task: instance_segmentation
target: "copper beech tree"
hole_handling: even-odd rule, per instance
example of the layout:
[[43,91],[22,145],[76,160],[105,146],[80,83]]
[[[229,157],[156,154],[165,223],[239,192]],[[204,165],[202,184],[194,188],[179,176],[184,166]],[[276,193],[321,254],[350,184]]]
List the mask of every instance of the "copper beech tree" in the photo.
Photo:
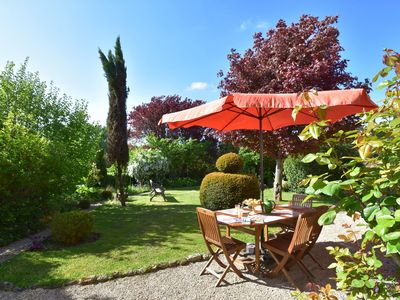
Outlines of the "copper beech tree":
[[[348,60],[341,58],[342,48],[338,40],[339,32],[335,25],[339,18],[335,16],[328,16],[321,20],[317,16],[303,15],[298,22],[287,25],[284,20],[279,20],[275,28],[269,30],[264,37],[262,33],[255,33],[253,37],[253,47],[240,54],[233,48],[228,56],[230,66],[227,73],[220,71],[217,75],[222,78],[219,85],[222,97],[231,92],[254,93],[287,93],[300,92],[312,89],[319,90],[330,90],[359,87],[369,89],[369,81],[359,82],[357,77],[346,71]],[[301,142],[298,135],[302,128],[297,125],[268,132],[264,132],[264,144],[265,154],[277,160],[274,185],[274,198],[281,201],[283,159],[291,154],[306,153],[318,147],[318,142],[312,141]],[[258,151],[258,131],[235,131],[221,136],[224,141],[249,147]],[[355,126],[354,118],[350,117],[327,131],[330,131],[342,125],[349,126]]]
[[182,128],[181,129],[169,130],[165,124],[159,125],[158,122],[164,114],[178,111],[194,107],[206,103],[201,100],[192,100],[188,98],[181,99],[181,96],[175,95],[169,95],[167,96],[160,96],[151,98],[150,102],[133,107],[128,117],[129,131],[130,137],[134,139],[143,139],[151,133],[160,138],[167,138],[182,137],[187,139],[192,138],[200,140],[204,137],[204,133],[205,129],[200,127]]

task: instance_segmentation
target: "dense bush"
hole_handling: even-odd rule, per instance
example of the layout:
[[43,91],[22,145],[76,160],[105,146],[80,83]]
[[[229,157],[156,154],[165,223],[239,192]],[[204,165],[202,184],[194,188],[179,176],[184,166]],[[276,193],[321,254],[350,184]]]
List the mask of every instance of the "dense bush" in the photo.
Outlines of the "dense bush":
[[228,153],[219,157],[216,162],[216,167],[220,172],[229,173],[235,174],[243,171],[243,165],[244,167],[243,159],[238,154],[234,153]]
[[290,156],[285,159],[283,164],[284,172],[286,179],[285,187],[284,188],[290,191],[298,193],[304,193],[305,188],[304,186],[300,186],[300,182],[307,177],[308,173],[309,174],[315,173],[314,172],[309,164],[306,164],[301,161],[301,157],[294,156]]
[[50,227],[53,240],[61,244],[66,246],[75,245],[84,240],[88,237],[92,230],[93,226],[93,217],[89,213],[82,211],[71,211],[63,213],[57,215],[53,220]]
[[166,181],[165,186],[170,187],[190,187],[197,186],[199,185],[199,181],[191,178],[185,177],[184,178],[168,179]]
[[13,63],[8,63],[0,75],[0,246],[39,229],[42,225],[42,220],[55,211],[60,210],[64,205],[62,195],[73,192],[75,187],[88,172],[97,150],[101,128],[88,122],[88,117],[86,103],[78,101],[72,101],[66,96],[60,97],[56,88],[49,86],[40,80],[37,74],[30,73],[26,69],[26,63],[17,71]]
[[214,166],[216,158],[216,152],[213,148],[213,144],[209,141],[200,141],[193,139],[186,139],[180,138],[176,139],[162,138],[157,138],[153,135],[150,135],[146,140],[146,146],[152,149],[159,150],[164,157],[168,160],[169,164],[168,179],[185,178],[192,178],[200,181],[206,174],[214,170]]
[[146,149],[142,149],[138,148],[134,153],[128,166],[128,171],[129,175],[134,177],[141,185],[148,184],[149,180],[152,180],[156,182],[162,183],[166,176],[169,169],[169,164],[167,158],[165,158],[159,150]]
[[259,198],[260,194],[259,184],[257,178],[252,175],[223,173],[219,172],[214,172],[205,176],[200,187],[200,199],[201,205],[209,209],[215,210],[233,207],[235,204],[239,203],[248,198]]

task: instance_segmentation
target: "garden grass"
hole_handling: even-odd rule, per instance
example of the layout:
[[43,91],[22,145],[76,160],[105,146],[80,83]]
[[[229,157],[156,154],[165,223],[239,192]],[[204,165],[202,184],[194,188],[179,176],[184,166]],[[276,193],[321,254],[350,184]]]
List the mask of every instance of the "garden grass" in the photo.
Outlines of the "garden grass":
[[[166,194],[168,201],[164,202],[161,197],[157,197],[150,203],[148,195],[136,195],[130,197],[126,208],[121,208],[118,203],[108,202],[102,206],[90,212],[95,218],[94,232],[99,233],[100,237],[97,241],[61,249],[50,249],[38,252],[23,252],[10,260],[0,265],[0,281],[8,281],[20,287],[29,287],[33,285],[51,286],[93,275],[108,274],[115,272],[148,267],[157,263],[170,262],[183,259],[189,255],[197,252],[206,254],[206,248],[198,227],[195,209],[199,204],[198,189],[182,189],[168,190]],[[240,234],[237,236],[251,242],[252,237],[248,235]],[[283,193],[284,200],[291,198],[291,193]],[[266,199],[271,198],[272,191],[266,190]]]

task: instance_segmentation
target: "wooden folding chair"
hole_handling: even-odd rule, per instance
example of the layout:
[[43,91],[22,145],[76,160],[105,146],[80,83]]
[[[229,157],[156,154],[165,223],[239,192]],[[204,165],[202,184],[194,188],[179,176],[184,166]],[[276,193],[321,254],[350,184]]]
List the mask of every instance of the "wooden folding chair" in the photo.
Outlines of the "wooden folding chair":
[[[304,202],[304,201],[307,196],[306,194],[294,194],[292,195],[292,199],[293,200],[289,201],[288,205],[295,208],[297,207],[301,208],[303,207],[308,208],[312,208],[312,204],[313,200],[312,198],[306,199],[308,200]],[[283,231],[283,232],[287,232],[294,231],[296,225],[296,221],[294,220],[286,220],[279,223]]]
[[[239,276],[239,277],[244,278],[242,272],[238,270],[234,263],[241,250],[247,247],[245,243],[229,236],[222,236],[218,224],[216,214],[215,212],[202,208],[196,208],[200,228],[204,238],[205,243],[211,255],[211,257],[204,268],[201,270],[200,276],[206,273],[206,271],[218,278],[216,285],[217,288],[223,281],[227,283],[224,279],[227,273],[231,270]],[[219,275],[209,267],[214,260],[224,269],[223,273]],[[222,262],[219,257],[220,254],[224,254],[227,264]],[[216,248],[216,251],[212,248]]]
[[[315,223],[316,215],[314,212],[310,212],[299,215],[291,241],[283,237],[278,237],[263,243],[264,248],[268,250],[271,256],[276,261],[276,267],[271,271],[270,276],[276,276],[281,270],[287,279],[294,287],[298,288],[289,274],[286,266],[292,261],[294,261],[306,275],[311,282],[313,276],[301,260],[305,251],[309,246],[311,234]],[[277,257],[281,257],[281,260]]]
[[165,188],[161,185],[156,183],[151,180],[150,181],[150,189],[151,187],[150,196],[151,196],[150,201],[152,201],[152,199],[158,195],[162,196],[164,201],[166,201],[165,192]]
[[293,200],[289,201],[289,206],[298,207],[304,207],[311,208],[312,206],[312,198],[308,198],[307,201],[304,202],[304,201],[307,196],[306,194],[294,194],[292,195],[292,199]]
[[[314,246],[317,241],[322,230],[323,226],[319,225],[318,222],[319,217],[326,212],[329,208],[328,206],[320,206],[315,208],[315,223],[313,224],[313,228],[311,234],[310,239],[308,243],[308,247],[303,250],[305,251],[298,256],[302,258],[308,255],[321,269],[325,269],[324,268],[316,259],[312,254],[310,251]],[[280,238],[284,238],[290,241],[293,237],[293,232],[287,232],[280,235],[279,236]]]

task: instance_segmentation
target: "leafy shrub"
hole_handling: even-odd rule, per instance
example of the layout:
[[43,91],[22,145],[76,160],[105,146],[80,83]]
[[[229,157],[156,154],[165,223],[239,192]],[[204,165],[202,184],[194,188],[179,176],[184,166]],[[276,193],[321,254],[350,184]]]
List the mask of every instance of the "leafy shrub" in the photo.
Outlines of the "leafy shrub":
[[129,195],[135,195],[143,193],[148,192],[150,191],[150,187],[149,184],[147,185],[129,185],[127,189]]
[[86,209],[90,208],[91,203],[89,199],[81,199],[78,204],[78,207],[81,209]]
[[61,244],[66,246],[75,245],[84,240],[88,237],[92,230],[93,226],[93,219],[92,215],[86,212],[82,211],[71,211],[57,215],[53,220],[50,227],[53,240]]
[[73,101],[68,97],[59,95],[57,88],[42,81],[37,73],[27,72],[27,61],[17,70],[11,61],[0,71],[0,246],[43,228],[42,219],[54,213],[55,208],[63,208],[64,197],[59,196],[72,193],[82,177],[87,175],[97,149],[101,130],[100,126],[89,124],[86,103],[79,101]]
[[207,173],[213,171],[216,157],[215,149],[210,141],[199,141],[195,139],[189,139],[179,138],[175,139],[165,138],[158,138],[153,135],[149,135],[146,140],[147,145],[149,148],[159,150],[163,156],[167,159],[169,163],[168,178],[172,179],[179,178],[193,178],[200,181]]
[[235,204],[239,203],[248,198],[259,198],[260,194],[259,184],[257,178],[252,175],[214,172],[205,176],[200,187],[200,201],[203,206],[209,209],[215,210],[233,207]]
[[185,177],[183,178],[169,179],[167,180],[165,185],[169,187],[189,187],[198,186],[199,182],[199,181],[196,180],[191,178]]
[[216,164],[217,169],[221,172],[234,174],[242,172],[244,164],[243,159],[238,154],[234,153],[228,153],[221,156],[217,159]]
[[98,190],[96,188],[92,187],[88,187],[87,185],[83,184],[77,186],[76,192],[81,198],[82,199],[86,199],[90,201],[95,201],[100,200],[100,194]]
[[169,164],[167,159],[162,155],[161,151],[157,150],[147,149],[138,149],[135,153],[128,166],[128,171],[129,175],[134,177],[141,185],[148,184],[150,179],[157,182],[163,182],[167,173],[169,169]]

